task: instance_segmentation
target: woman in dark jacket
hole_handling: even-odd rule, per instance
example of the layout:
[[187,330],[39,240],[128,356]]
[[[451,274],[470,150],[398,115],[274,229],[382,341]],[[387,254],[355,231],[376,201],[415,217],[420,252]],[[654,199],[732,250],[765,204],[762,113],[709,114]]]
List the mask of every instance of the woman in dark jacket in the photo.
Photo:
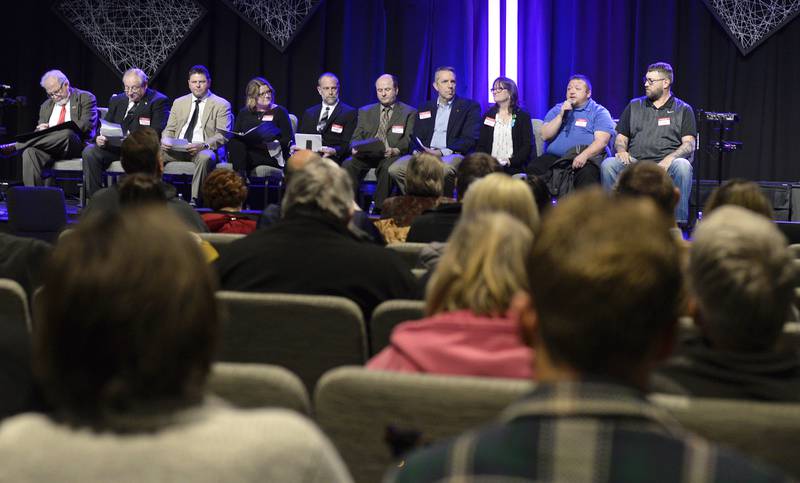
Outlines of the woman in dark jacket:
[[533,140],[533,132],[530,114],[518,105],[519,99],[517,86],[514,81],[506,77],[498,77],[493,83],[492,91],[495,103],[484,115],[476,151],[490,154],[497,159],[503,167],[504,171],[510,174],[524,172],[530,157]]

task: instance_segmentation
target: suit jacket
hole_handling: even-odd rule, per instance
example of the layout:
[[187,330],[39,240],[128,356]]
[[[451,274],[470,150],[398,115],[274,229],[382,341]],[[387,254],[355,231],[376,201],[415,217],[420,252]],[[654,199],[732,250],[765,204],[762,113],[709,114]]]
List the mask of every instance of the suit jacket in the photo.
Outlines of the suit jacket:
[[[533,135],[531,116],[526,110],[516,107],[513,112],[515,119],[512,128],[512,135],[513,151],[510,163],[510,170],[515,173],[523,171],[530,158]],[[477,146],[475,151],[491,154],[493,147],[494,127],[487,124],[485,120],[487,118],[495,119],[498,109],[495,104],[484,114]]]
[[126,117],[129,100],[124,93],[113,95],[109,101],[109,109],[105,118],[109,122],[120,124],[125,135],[142,127],[141,119],[149,119],[149,124],[145,124],[153,129],[160,135],[166,126],[169,113],[169,100],[165,95],[155,90],[148,88],[139,103],[132,108],[130,114]]
[[[350,141],[356,126],[357,118],[357,111],[352,107],[340,101],[336,107],[329,115],[327,124],[322,133],[322,144],[335,149],[337,154],[332,159],[340,162],[349,155]],[[317,129],[318,122],[322,109],[322,104],[320,103],[308,109],[304,112],[298,128],[298,133],[309,134],[318,134]],[[341,132],[334,132],[334,126],[337,126],[336,130]]]
[[[203,127],[205,141],[213,151],[227,142],[225,136],[218,132],[218,128],[231,131],[233,120],[230,103],[226,100],[209,92],[202,117],[199,121]],[[190,93],[175,100],[172,106],[166,127],[162,133],[162,138],[168,137],[173,138],[179,137],[181,129],[189,120],[194,96]]]
[[[456,96],[452,102],[450,116],[448,122],[446,137],[447,148],[457,153],[464,155],[472,151],[479,134],[480,108],[477,102]],[[429,148],[433,136],[438,105],[437,98],[420,105],[414,127],[414,137],[418,139]]]
[[[409,149],[410,142],[414,127],[416,110],[412,107],[404,103],[397,101],[395,105],[389,120],[387,135],[387,142],[390,147],[399,149],[401,155],[406,154]],[[352,137],[352,141],[359,141],[376,136],[376,133],[380,123],[381,103],[375,103],[359,108],[357,123],[354,133]],[[395,132],[397,127],[402,127],[402,132]]]
[[[87,141],[94,139],[98,121],[98,115],[96,99],[92,93],[71,87],[69,96],[70,108],[70,116],[72,121],[76,123],[81,132],[80,135],[83,141]],[[43,124],[48,123],[56,103],[49,97],[40,107],[38,124]]]

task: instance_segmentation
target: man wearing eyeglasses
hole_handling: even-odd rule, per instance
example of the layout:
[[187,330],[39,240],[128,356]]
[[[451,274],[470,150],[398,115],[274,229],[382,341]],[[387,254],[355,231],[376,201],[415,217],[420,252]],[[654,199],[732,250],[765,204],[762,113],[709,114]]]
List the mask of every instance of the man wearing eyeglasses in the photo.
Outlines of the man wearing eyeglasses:
[[608,190],[612,189],[620,172],[628,165],[640,161],[653,161],[668,172],[673,182],[680,189],[680,198],[675,214],[676,221],[688,222],[688,206],[693,172],[691,163],[694,152],[697,128],[693,110],[690,105],[672,95],[671,88],[674,79],[672,67],[667,63],[659,62],[650,65],[643,80],[646,95],[632,100],[622,114],[616,128],[617,134],[615,142],[616,156],[604,159],[601,168],[602,185]]
[[[131,68],[125,72],[123,76],[124,92],[114,95],[110,98],[108,111],[105,117],[106,121],[120,125],[124,136],[143,127],[151,127],[160,135],[166,125],[169,112],[169,102],[167,96],[148,87],[148,77],[141,69]],[[114,161],[120,158],[120,144],[111,142],[101,134],[96,137],[95,142],[86,147],[82,153],[86,195],[90,197],[102,187],[102,172]]]
[[[339,80],[335,74],[327,72],[319,76],[317,90],[321,98],[322,103],[311,107],[304,112],[298,126],[298,133],[307,134],[320,134],[322,139],[322,146],[318,153],[322,156],[333,160],[340,164],[348,154],[351,139],[357,123],[357,111],[352,107],[340,101],[339,96],[340,87]],[[303,146],[292,146],[292,152],[305,147]]]
[[63,129],[48,133],[24,142],[12,143],[0,146],[0,154],[8,156],[22,150],[23,183],[27,186],[42,185],[42,170],[57,160],[79,157],[86,142],[94,137],[98,117],[95,97],[92,93],[72,87],[66,75],[59,70],[50,70],[42,76],[40,84],[45,90],[48,98],[40,107],[38,124],[34,130],[41,131],[72,120],[78,127],[79,133],[69,129]]

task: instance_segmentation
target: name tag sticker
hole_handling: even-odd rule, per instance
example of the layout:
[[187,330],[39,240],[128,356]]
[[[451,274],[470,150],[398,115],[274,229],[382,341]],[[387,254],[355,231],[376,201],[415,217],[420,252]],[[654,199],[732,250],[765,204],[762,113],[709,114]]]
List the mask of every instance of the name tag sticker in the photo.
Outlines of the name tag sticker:
[[495,119],[495,118],[486,117],[484,121],[484,125],[486,125],[490,127],[494,127],[496,122]]
[[422,119],[427,119],[431,117],[431,111],[425,111],[419,113],[419,118]]
[[659,118],[658,119],[658,126],[669,126],[670,124],[670,118],[668,117],[661,117]]
[[404,132],[404,126],[402,125],[393,125],[391,129],[391,132],[395,134],[403,134]]
[[574,125],[580,127],[587,127],[588,123],[588,119],[583,118],[579,118],[575,121]]
[[263,115],[261,120],[264,121],[273,121],[274,117],[273,115]]
[[336,123],[332,124],[331,131],[334,133],[342,133],[343,131],[343,126],[339,124],[334,124]]
[[144,117],[140,117],[139,120],[139,125],[142,126],[150,126],[151,122],[150,123],[150,118]]

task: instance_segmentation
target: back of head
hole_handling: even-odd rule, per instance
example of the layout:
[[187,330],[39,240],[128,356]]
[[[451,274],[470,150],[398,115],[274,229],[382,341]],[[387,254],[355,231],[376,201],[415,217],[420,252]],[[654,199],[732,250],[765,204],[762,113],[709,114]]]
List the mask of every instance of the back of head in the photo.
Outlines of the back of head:
[[774,215],[771,204],[764,195],[757,183],[742,179],[732,179],[726,181],[720,186],[713,190],[705,205],[704,212],[706,216],[716,209],[724,205],[734,205],[743,207],[771,219],[775,216]]
[[346,172],[334,163],[327,160],[313,160],[306,164],[304,168],[293,174],[288,184],[281,208],[282,215],[286,216],[290,212],[297,209],[306,209],[330,215],[346,224],[350,219],[353,207],[353,194],[352,183]]
[[500,170],[500,166],[496,159],[489,154],[476,152],[468,155],[461,162],[456,170],[456,183],[457,195],[459,200],[463,199],[471,183],[478,179]]
[[627,167],[620,175],[615,189],[619,195],[651,198],[665,214],[672,218],[678,198],[675,192],[675,188],[667,172],[655,163],[651,162],[638,162]]
[[426,298],[428,314],[466,309],[480,315],[501,315],[505,313],[514,294],[518,291],[528,291],[528,284],[525,261],[530,255],[533,239],[530,229],[518,220],[503,212],[481,212],[471,216],[463,216],[450,237],[443,256],[436,269],[428,286]]
[[552,206],[552,196],[546,183],[541,177],[534,175],[528,175],[526,180],[531,190],[535,200],[540,217],[544,215]]
[[671,330],[678,317],[681,294],[681,277],[678,248],[668,230],[670,221],[651,201],[608,197],[598,189],[586,189],[565,198],[550,211],[537,237],[529,263],[530,285],[533,302],[538,316],[540,341],[553,361],[586,375],[597,375],[627,380],[633,379],[649,360],[658,340]]
[[438,197],[442,196],[445,173],[442,161],[436,156],[426,153],[418,153],[413,156],[409,162],[406,177],[406,193],[411,196]]
[[284,177],[284,185],[288,186],[292,175],[305,167],[309,162],[316,161],[320,161],[322,158],[316,152],[306,149],[301,149],[294,152],[287,161]]
[[205,380],[217,345],[219,325],[214,292],[216,287],[198,246],[177,218],[164,207],[149,207],[130,210],[122,214],[109,212],[85,219],[56,246],[45,274],[42,298],[42,314],[34,332],[34,369],[43,389],[59,415],[74,423],[108,428],[121,415],[185,406],[202,400]]
[[539,213],[530,189],[524,181],[515,179],[504,173],[493,173],[476,181],[471,185],[463,200],[464,205],[462,212],[464,216],[471,216],[481,211],[500,211],[508,213],[527,226],[535,234],[539,229]]
[[142,173],[134,173],[136,174],[126,175],[119,187],[119,198],[120,206],[125,208],[150,204],[162,204],[167,202],[164,186],[160,178],[155,176]]
[[160,141],[156,131],[148,127],[144,127],[131,132],[122,143],[121,150],[121,163],[126,173],[129,174],[141,173],[153,175],[160,175]]
[[689,287],[696,300],[701,325],[714,346],[722,350],[747,352],[770,350],[775,344],[789,312],[794,296],[795,273],[786,238],[772,222],[762,216],[737,206],[722,206],[703,219],[695,231],[690,253],[689,274]]
[[213,210],[232,209],[237,211],[241,209],[244,203],[247,198],[248,190],[244,181],[240,175],[234,171],[225,169],[217,169],[207,176],[203,184],[203,198],[206,204]]

